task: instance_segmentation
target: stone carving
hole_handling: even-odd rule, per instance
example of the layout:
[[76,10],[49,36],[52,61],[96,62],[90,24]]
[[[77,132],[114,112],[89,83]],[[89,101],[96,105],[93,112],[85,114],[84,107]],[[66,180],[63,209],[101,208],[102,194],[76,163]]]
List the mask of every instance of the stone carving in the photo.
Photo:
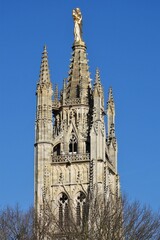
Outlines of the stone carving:
[[90,166],[89,179],[90,190],[93,191],[93,174],[94,168],[93,170],[94,167],[93,158],[90,162]]
[[77,9],[73,9],[72,15],[74,20],[74,38],[75,42],[81,42],[82,40],[82,16],[81,12],[79,8],[75,8]]
[[61,172],[59,176],[59,183],[63,183],[64,179],[63,173]]
[[98,134],[98,122],[96,120],[93,124],[94,130],[96,134],[97,136]]
[[78,171],[77,174],[77,182],[81,182],[82,180],[82,175],[81,171]]

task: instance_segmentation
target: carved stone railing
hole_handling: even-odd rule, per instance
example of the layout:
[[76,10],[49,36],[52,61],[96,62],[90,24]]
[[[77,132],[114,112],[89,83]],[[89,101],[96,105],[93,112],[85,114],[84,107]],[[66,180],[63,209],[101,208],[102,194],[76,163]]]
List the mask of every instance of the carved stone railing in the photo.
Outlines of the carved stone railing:
[[70,99],[66,99],[65,101],[65,105],[76,105],[81,103],[80,100],[80,98],[74,98]]
[[77,162],[90,161],[90,154],[64,154],[66,155],[61,155],[53,156],[52,158],[52,162],[55,163],[63,163],[67,162],[65,163]]
[[84,97],[86,98],[76,98],[66,99],[65,101],[65,105],[76,105],[83,104],[87,105],[88,103],[88,98]]
[[88,101],[89,101],[88,98],[84,97],[85,98],[73,98],[65,99],[65,101],[60,101],[54,100],[52,103],[52,108],[53,110],[57,110],[62,106],[72,106],[82,104],[88,105],[89,104]]

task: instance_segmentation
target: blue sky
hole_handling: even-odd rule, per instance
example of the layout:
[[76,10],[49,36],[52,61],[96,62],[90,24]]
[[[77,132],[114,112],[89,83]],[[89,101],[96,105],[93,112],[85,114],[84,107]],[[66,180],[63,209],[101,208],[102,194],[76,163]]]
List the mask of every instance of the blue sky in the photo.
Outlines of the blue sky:
[[43,44],[47,45],[52,82],[61,85],[63,80],[68,74],[73,42],[73,30],[72,9],[80,6],[83,16],[83,38],[86,42],[91,76],[94,80],[95,70],[98,66],[101,73],[101,80],[107,97],[108,89],[112,85],[116,106],[116,132],[119,150],[118,155],[118,166],[121,182],[121,189],[128,194],[130,198],[139,200],[143,203],[149,204],[155,209],[160,208],[160,158],[159,154],[160,144],[160,113],[159,109],[160,95],[160,1],[152,0],[87,0],[42,0],[15,0],[0,0],[0,85],[0,108],[1,112],[0,123],[0,206],[13,205],[18,202],[25,209],[33,204],[33,197],[34,135],[35,109],[36,100],[35,94],[39,73]]

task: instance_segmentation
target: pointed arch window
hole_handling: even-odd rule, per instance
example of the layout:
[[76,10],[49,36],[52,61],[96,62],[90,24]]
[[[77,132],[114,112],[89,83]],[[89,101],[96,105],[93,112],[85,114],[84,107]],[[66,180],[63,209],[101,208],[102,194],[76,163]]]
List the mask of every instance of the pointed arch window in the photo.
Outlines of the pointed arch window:
[[59,223],[60,227],[63,227],[67,225],[68,224],[69,208],[68,206],[69,204],[68,198],[66,194],[65,193],[61,193],[59,197]]
[[84,193],[83,192],[79,192],[77,196],[76,202],[77,200],[76,215],[77,225],[79,225],[79,226],[83,225],[86,219],[87,214],[86,203],[86,197]]
[[73,153],[71,154],[76,153],[77,153],[78,146],[77,139],[74,133],[73,132],[70,140],[69,143],[69,153]]

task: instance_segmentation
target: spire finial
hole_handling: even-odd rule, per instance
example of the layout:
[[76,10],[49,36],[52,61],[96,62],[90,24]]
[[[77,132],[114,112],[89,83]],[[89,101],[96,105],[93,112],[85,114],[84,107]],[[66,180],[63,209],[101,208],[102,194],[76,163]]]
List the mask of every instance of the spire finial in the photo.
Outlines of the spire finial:
[[43,51],[43,52],[47,52],[47,48],[46,44],[44,44]]
[[50,82],[50,76],[48,63],[48,59],[47,48],[45,44],[43,49],[42,56],[40,71],[39,82],[42,83]]

